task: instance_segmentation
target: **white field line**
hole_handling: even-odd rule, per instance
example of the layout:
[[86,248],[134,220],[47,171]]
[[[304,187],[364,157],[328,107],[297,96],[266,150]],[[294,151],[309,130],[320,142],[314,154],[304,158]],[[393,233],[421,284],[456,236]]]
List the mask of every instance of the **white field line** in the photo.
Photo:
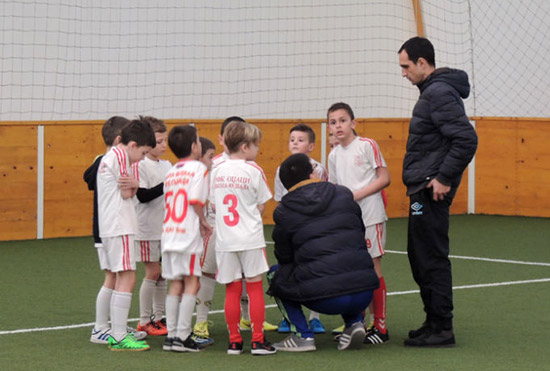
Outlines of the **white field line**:
[[[546,266],[550,267],[550,263],[542,262],[532,262],[513,260],[498,259],[479,257],[464,256],[454,255],[449,255],[450,258],[468,260],[472,260],[490,262],[502,263],[515,264],[523,265],[542,266]],[[389,250],[385,250],[385,252],[389,253],[406,255],[408,252],[401,251]]]
[[[481,284],[458,286],[453,287],[453,290],[477,288],[507,286],[523,284],[540,283],[550,282],[550,278],[544,278],[540,279],[501,282]],[[0,331],[0,335],[4,335],[33,332],[50,331],[71,329],[87,327],[91,327],[95,324],[92,322],[86,323],[72,325],[49,327],[42,328],[22,329],[6,331]],[[390,292],[386,295],[391,296],[414,294],[419,293],[419,290],[409,290],[407,291]],[[224,310],[211,310],[209,314],[217,314],[224,313]],[[266,305],[266,308],[275,308],[276,304]],[[140,318],[129,319],[129,322],[137,322]]]

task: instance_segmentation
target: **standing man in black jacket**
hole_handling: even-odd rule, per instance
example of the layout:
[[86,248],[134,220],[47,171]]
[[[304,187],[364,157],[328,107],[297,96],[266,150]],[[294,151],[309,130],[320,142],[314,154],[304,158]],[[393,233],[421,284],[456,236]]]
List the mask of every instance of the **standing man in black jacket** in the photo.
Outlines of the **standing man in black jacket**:
[[447,68],[435,69],[435,54],[433,46],[429,40],[421,37],[413,37],[404,43],[398,51],[402,75],[419,88],[420,96],[413,110],[403,167],[403,181],[407,188],[407,194],[410,198],[407,251],[413,276],[419,287],[426,314],[426,320],[419,329],[410,331],[404,345],[421,347],[436,346],[454,346],[455,342],[452,321],[453,316],[452,281],[451,264],[449,258],[449,209],[461,180],[462,174],[474,155],[477,147],[477,136],[465,113],[463,99],[468,97],[470,89],[467,75],[464,71]]

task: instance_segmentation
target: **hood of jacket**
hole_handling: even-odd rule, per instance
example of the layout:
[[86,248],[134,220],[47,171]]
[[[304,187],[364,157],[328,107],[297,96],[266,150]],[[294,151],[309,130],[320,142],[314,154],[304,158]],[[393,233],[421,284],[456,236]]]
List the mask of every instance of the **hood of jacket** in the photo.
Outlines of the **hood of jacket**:
[[[316,215],[320,214],[326,210],[330,204],[335,192],[333,185],[327,182],[322,182],[316,179],[302,181],[295,186],[282,198],[281,203],[283,205],[291,210],[307,215]],[[316,184],[316,186],[311,185]]]
[[425,81],[418,85],[421,93],[429,86],[437,82],[442,82],[447,84],[454,88],[464,100],[469,96],[470,90],[470,86],[467,73],[465,71],[457,69],[453,69],[446,67],[443,68],[439,68],[435,70],[428,77]]

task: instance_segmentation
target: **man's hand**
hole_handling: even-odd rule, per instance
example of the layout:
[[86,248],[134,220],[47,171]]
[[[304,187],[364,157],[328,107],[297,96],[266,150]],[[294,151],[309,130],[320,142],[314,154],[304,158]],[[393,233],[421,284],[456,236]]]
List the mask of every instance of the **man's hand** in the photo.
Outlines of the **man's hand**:
[[445,195],[450,191],[451,187],[445,185],[441,183],[436,179],[434,177],[427,186],[427,188],[433,188],[433,200],[437,202],[443,200]]

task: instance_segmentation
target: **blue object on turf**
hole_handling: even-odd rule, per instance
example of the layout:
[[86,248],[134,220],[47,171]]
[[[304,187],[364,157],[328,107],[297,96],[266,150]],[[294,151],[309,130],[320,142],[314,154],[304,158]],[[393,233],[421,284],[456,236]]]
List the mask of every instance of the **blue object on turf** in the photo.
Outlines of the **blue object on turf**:
[[316,334],[322,334],[326,332],[325,328],[319,319],[315,318],[310,321],[309,322],[309,328]]
[[280,322],[278,326],[278,330],[276,330],[280,333],[290,333],[290,325],[286,319],[284,317]]

